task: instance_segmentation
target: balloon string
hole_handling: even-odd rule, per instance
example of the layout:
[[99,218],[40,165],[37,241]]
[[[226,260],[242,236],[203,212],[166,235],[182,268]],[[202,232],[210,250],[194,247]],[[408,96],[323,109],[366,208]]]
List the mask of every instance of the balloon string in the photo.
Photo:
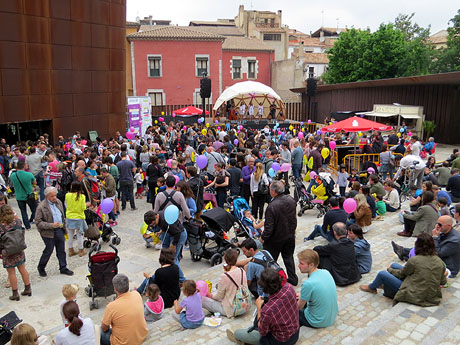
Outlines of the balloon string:
[[163,246],[164,241],[169,230],[169,223],[168,226],[162,241],[161,244]]

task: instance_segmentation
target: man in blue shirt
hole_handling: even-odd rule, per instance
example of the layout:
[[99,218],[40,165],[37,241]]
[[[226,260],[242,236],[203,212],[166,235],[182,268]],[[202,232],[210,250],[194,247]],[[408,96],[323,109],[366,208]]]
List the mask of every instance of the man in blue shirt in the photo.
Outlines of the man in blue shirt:
[[120,188],[122,195],[122,210],[126,210],[126,205],[127,199],[130,203],[132,211],[137,210],[135,205],[133,193],[134,183],[133,173],[135,172],[136,168],[133,162],[129,160],[126,152],[121,152],[121,160],[116,164],[119,171],[119,178]]
[[253,239],[249,238],[242,242],[241,247],[243,254],[248,258],[237,262],[236,266],[244,266],[246,272],[248,284],[249,289],[253,295],[257,298],[263,295],[263,289],[258,285],[258,281],[262,272],[263,272],[266,266],[254,261],[260,261],[267,262],[267,258],[272,260],[272,257],[268,251],[263,252],[258,250],[256,242]]
[[451,196],[447,192],[440,189],[437,185],[433,185],[432,188],[433,193],[436,200],[439,201],[439,199],[443,197],[447,199],[448,203],[448,205],[449,207],[452,202]]
[[308,273],[308,278],[302,283],[301,292],[298,296],[299,320],[300,326],[305,326],[315,328],[322,328],[331,326],[334,323],[338,313],[338,307],[336,287],[334,280],[330,273],[326,270],[322,269],[318,269],[319,261],[319,256],[314,250],[306,249],[298,254],[299,263],[298,267],[302,273]]

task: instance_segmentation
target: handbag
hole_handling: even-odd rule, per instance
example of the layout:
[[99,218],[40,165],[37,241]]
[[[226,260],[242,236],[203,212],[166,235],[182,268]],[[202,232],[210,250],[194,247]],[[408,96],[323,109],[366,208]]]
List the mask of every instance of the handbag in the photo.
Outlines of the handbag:
[[[27,195],[27,203],[31,204],[36,202],[35,195],[33,192],[28,194]],[[26,190],[20,179],[16,171],[15,174],[21,186],[24,191],[25,193],[26,191]]]
[[13,330],[18,324],[22,322],[14,311],[12,311],[0,318],[0,343],[1,345],[6,344],[9,342],[12,336]]
[[265,184],[263,180],[263,175],[262,175],[258,184],[258,191],[256,191],[260,194],[268,194],[268,185]]
[[16,226],[2,234],[0,238],[1,238],[2,255],[11,256],[20,253],[27,248],[25,241],[25,232],[22,227]]

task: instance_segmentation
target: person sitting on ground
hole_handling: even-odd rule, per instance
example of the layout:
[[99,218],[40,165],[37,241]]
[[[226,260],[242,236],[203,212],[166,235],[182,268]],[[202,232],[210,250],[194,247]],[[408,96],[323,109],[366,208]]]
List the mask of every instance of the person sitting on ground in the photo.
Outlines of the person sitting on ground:
[[197,289],[195,281],[191,280],[186,280],[183,284],[182,291],[185,297],[179,304],[178,300],[174,300],[174,309],[172,313],[173,319],[179,322],[184,329],[193,329],[197,328],[202,325],[205,316],[202,307],[202,297],[199,290]]
[[79,286],[75,284],[64,284],[62,288],[62,294],[64,298],[64,299],[60,304],[60,314],[65,327],[68,327],[68,322],[63,312],[63,305],[70,301],[76,301],[78,292],[79,290]]
[[299,337],[299,314],[295,290],[292,285],[287,283],[282,285],[277,271],[271,268],[267,268],[261,274],[259,282],[263,289],[264,294],[269,296],[267,301],[260,295],[256,301],[257,311],[257,322],[258,330],[237,329],[234,334],[231,330],[227,330],[227,336],[230,340],[239,344],[268,344],[291,345],[295,344]]
[[366,185],[362,185],[364,186],[361,186],[360,193],[364,194],[366,198],[367,203],[368,203],[372,213],[372,219],[375,219],[377,215],[376,201],[373,196],[370,195],[370,187]]
[[433,185],[432,190],[434,194],[434,197],[436,201],[439,201],[440,198],[445,198],[447,201],[447,205],[450,206],[452,202],[452,200],[450,196],[446,191],[442,190],[441,190],[439,186]]
[[247,287],[247,279],[244,270],[236,265],[238,257],[238,250],[231,248],[226,250],[224,257],[225,262],[223,265],[224,272],[221,276],[217,285],[217,292],[213,294],[209,292],[207,294],[202,300],[202,307],[212,313],[220,313],[220,315],[225,316],[229,318],[234,316],[232,304],[238,288],[242,285]]
[[129,280],[127,276],[119,273],[112,280],[114,290],[117,296],[115,300],[107,305],[104,314],[101,325],[101,345],[112,345],[125,344],[140,345],[145,339],[148,333],[146,322],[144,317],[142,297],[135,291],[129,291]]
[[11,345],[51,345],[51,343],[47,336],[43,335],[38,337],[36,332],[34,328],[30,325],[26,323],[21,323],[15,327],[12,334],[11,341]]
[[360,188],[361,190],[361,185],[359,181],[355,181],[353,182],[352,183],[351,190],[348,192],[347,197],[348,198],[354,198],[358,193],[359,195]]
[[370,248],[370,244],[364,239],[362,228],[355,224],[351,224],[348,228],[348,238],[351,239],[354,243],[355,254],[358,267],[361,274],[370,272],[372,265],[372,257]]
[[174,300],[178,299],[180,295],[179,278],[179,271],[178,266],[174,264],[174,251],[170,248],[162,248],[160,252],[159,261],[161,267],[156,270],[154,275],[149,275],[148,273],[144,273],[145,278],[141,285],[136,289],[139,294],[144,294],[148,285],[153,284],[157,284],[160,290],[160,294],[163,299],[164,304],[164,308],[169,308],[173,306]]
[[370,193],[371,195],[375,193],[376,194],[385,194],[385,192],[384,188],[382,184],[379,180],[378,175],[374,174],[371,174],[369,177]]
[[451,175],[450,172],[449,163],[445,160],[442,164],[442,166],[437,168],[431,171],[437,176],[439,186],[442,187],[446,187],[449,179]]
[[95,344],[95,332],[94,325],[91,318],[82,319],[80,316],[80,311],[77,303],[73,301],[68,301],[63,306],[63,314],[69,326],[61,330],[56,337],[56,345],[80,345]]
[[304,238],[304,241],[312,240],[320,235],[326,239],[330,242],[334,239],[332,229],[333,225],[338,222],[346,223],[348,216],[346,212],[343,209],[339,208],[339,199],[336,197],[330,197],[329,201],[331,208],[329,211],[327,211],[323,218],[323,225],[318,225],[320,224],[315,225],[314,230],[308,237]]
[[384,197],[383,198],[383,203],[384,201],[386,207],[386,211],[391,212],[396,212],[400,207],[400,201],[399,194],[395,187],[393,182],[391,181],[385,181],[384,184],[384,188],[386,192]]
[[431,231],[434,227],[438,218],[438,211],[434,202],[434,195],[431,191],[427,191],[422,194],[422,205],[416,212],[412,214],[406,211],[402,213],[404,220],[404,230],[396,234],[404,237],[414,237],[418,236],[421,232],[431,233]]
[[353,198],[357,203],[357,207],[353,213],[354,219],[356,224],[361,227],[364,233],[368,232],[372,223],[372,212],[364,194],[358,194]]
[[[444,262],[447,268],[450,272],[449,278],[454,278],[458,273],[460,266],[460,235],[453,227],[455,220],[460,221],[460,204],[455,206],[455,218],[448,216],[440,216],[432,232],[434,238],[437,252],[439,256]],[[405,248],[392,241],[391,244],[395,253],[401,261],[407,261],[412,248]]]
[[261,274],[266,267],[267,260],[273,260],[272,256],[268,251],[264,250],[259,250],[257,244],[255,240],[250,238],[246,238],[242,243],[240,247],[243,253],[247,259],[244,259],[237,262],[236,266],[240,267],[244,267],[246,271],[246,275],[249,289],[255,298],[263,294],[262,287],[258,283]]
[[[459,169],[457,168],[452,168],[451,172],[451,176],[448,181],[446,188],[453,202],[456,203],[460,202],[460,180]],[[456,160],[460,160],[460,156],[458,156]]]
[[310,249],[306,249],[298,253],[299,267],[300,273],[308,273],[308,278],[302,284],[300,295],[298,295],[299,322],[301,326],[305,326],[315,328],[322,328],[331,326],[335,322],[338,312],[337,292],[334,280],[330,273],[326,270],[322,269],[318,269],[319,263],[319,257],[318,253]]
[[441,301],[442,295],[440,286],[447,283],[445,272],[446,268],[442,260],[437,256],[436,251],[435,243],[431,234],[426,233],[422,233],[417,236],[415,244],[415,255],[409,259],[404,267],[398,264],[394,263],[388,266],[387,271],[380,271],[372,283],[368,285],[364,285],[360,286],[360,290],[376,294],[378,288],[383,284],[384,296],[389,298],[393,298],[393,303],[402,302],[410,303],[424,307],[438,305]]
[[318,254],[320,258],[320,263],[318,267],[329,271],[334,279],[337,286],[344,286],[355,283],[361,279],[361,275],[357,266],[354,245],[353,241],[347,238],[347,229],[345,223],[339,222],[333,225],[332,227],[334,234],[335,240],[324,246],[317,246],[313,248]]
[[446,198],[442,197],[440,198],[439,198],[437,202],[437,206],[439,209],[438,213],[440,216],[445,215],[446,215],[450,216],[450,212],[448,206],[448,201]]
[[163,314],[164,308],[164,303],[159,286],[156,284],[149,284],[146,289],[145,295],[148,299],[144,304],[144,315],[147,323],[151,323],[159,320],[163,317],[164,313]]
[[383,195],[379,194],[376,195],[376,200],[377,200],[376,204],[377,212],[376,210],[377,216],[376,220],[383,220],[383,216],[386,212],[387,211],[387,207],[383,199]]
[[421,199],[422,193],[428,191],[433,192],[433,185],[430,181],[426,181],[422,183],[422,186],[421,193],[418,189],[415,195],[411,200],[409,204],[410,206],[411,211],[417,211],[417,210],[421,205]]

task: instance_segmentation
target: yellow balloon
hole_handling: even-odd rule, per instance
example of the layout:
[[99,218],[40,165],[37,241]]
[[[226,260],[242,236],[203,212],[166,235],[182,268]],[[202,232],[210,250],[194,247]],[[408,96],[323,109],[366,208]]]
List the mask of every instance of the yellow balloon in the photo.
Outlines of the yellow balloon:
[[362,132],[359,132],[358,135],[358,137],[361,137],[363,135]]
[[293,134],[295,135],[296,134],[296,130],[294,128],[293,130]]
[[401,137],[401,133],[397,133],[397,137],[400,138]]
[[293,126],[291,124],[289,127],[289,130],[293,130]]
[[329,121],[329,125],[332,125],[334,123],[330,122]]
[[161,115],[164,115],[165,114],[163,110],[161,113]]
[[202,134],[205,135],[207,134],[207,130],[206,129],[202,129]]
[[206,123],[206,127],[209,128],[210,124],[208,123]]
[[323,148],[321,152],[322,157],[325,159],[329,156],[329,149],[327,148]]
[[158,124],[158,121],[156,120],[153,122],[156,124]]
[[306,156],[304,154],[303,159],[303,165],[307,165],[308,160]]
[[302,132],[305,132],[305,128],[302,128]]
[[196,161],[196,156],[194,152],[192,152],[191,155],[191,161],[194,162]]

